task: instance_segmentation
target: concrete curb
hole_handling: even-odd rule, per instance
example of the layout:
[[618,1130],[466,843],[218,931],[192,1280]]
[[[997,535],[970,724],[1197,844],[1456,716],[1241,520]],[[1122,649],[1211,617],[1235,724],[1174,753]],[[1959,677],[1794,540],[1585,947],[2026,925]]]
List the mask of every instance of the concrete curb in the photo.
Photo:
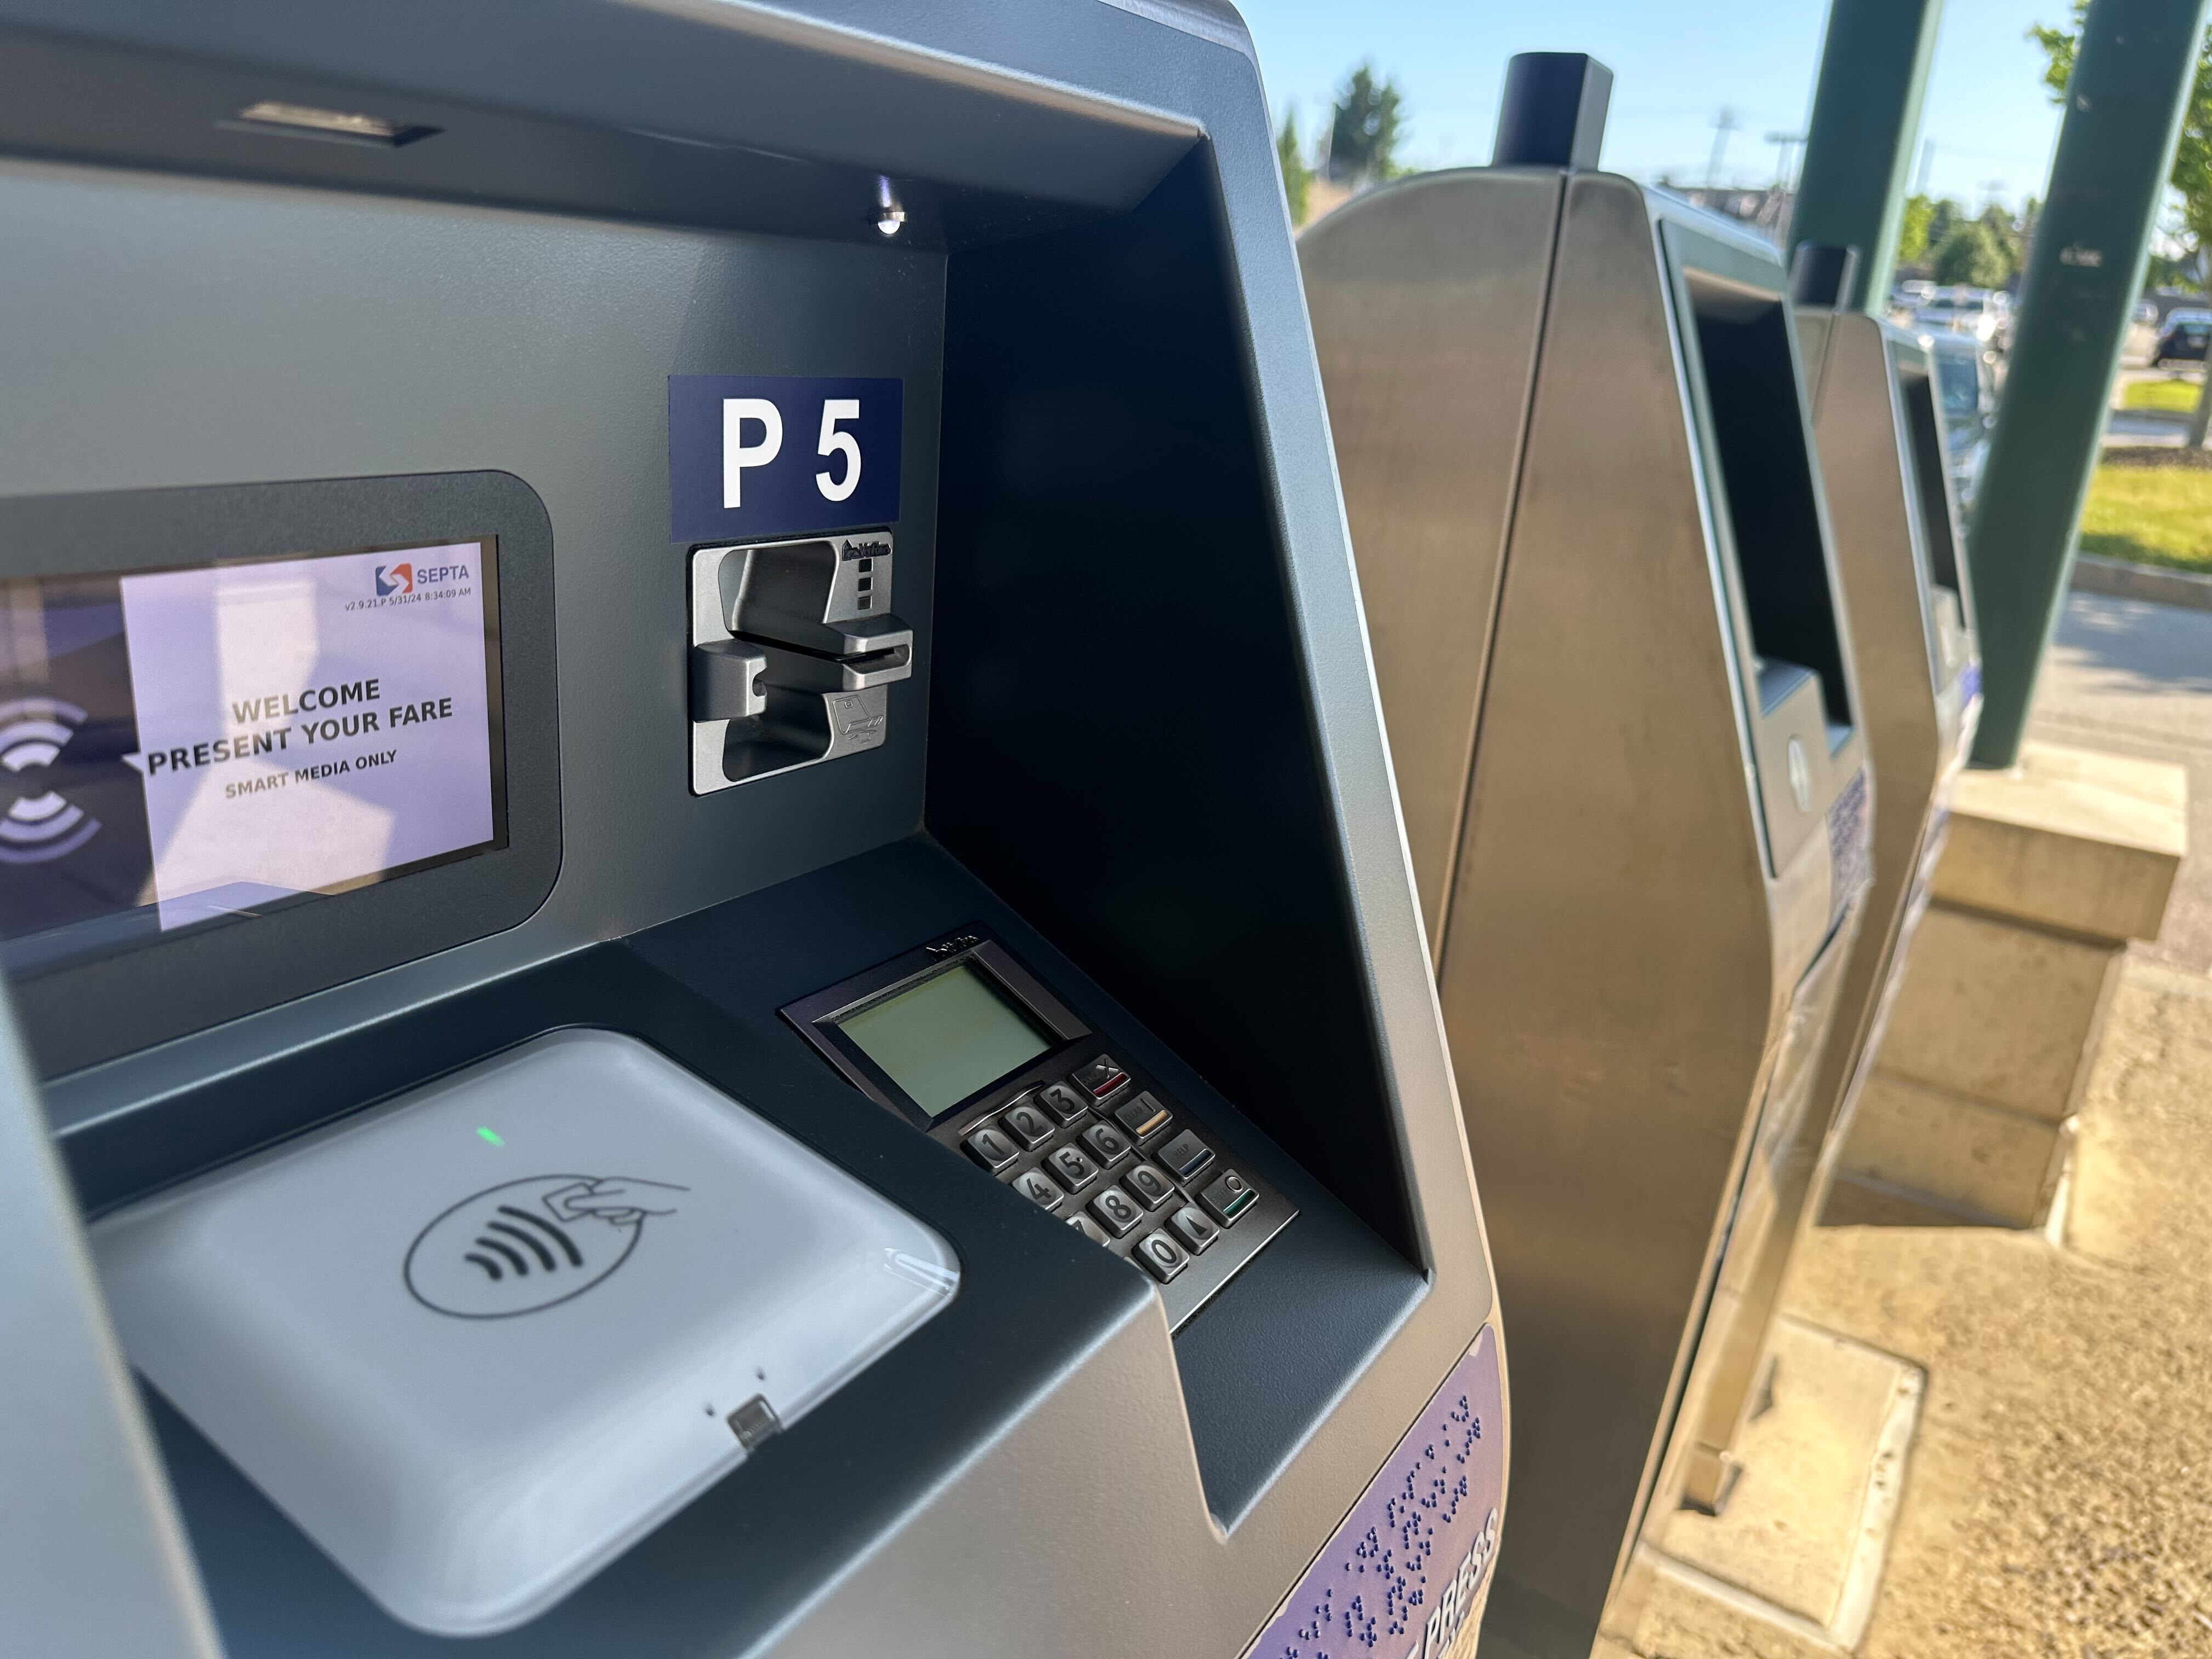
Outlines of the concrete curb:
[[2199,611],[2212,611],[2212,578],[2081,554],[2075,562],[2070,585],[2075,590],[2161,604]]

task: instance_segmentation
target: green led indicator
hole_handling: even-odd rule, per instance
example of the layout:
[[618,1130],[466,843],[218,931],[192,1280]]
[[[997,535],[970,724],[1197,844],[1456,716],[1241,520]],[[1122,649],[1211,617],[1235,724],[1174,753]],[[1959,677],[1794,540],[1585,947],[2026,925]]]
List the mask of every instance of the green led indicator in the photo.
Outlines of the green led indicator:
[[495,1147],[502,1147],[505,1144],[502,1138],[490,1127],[479,1127],[476,1132],[479,1138]]

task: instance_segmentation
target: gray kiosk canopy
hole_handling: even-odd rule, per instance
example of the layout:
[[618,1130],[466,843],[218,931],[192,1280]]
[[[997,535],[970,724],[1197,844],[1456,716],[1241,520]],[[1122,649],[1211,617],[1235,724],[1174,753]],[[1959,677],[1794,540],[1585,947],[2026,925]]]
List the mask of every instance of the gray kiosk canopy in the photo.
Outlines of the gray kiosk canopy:
[[1747,1262],[1730,1244],[1775,1202],[1754,1148],[1797,1117],[1867,884],[1868,757],[1782,263],[1747,232],[1592,167],[1610,76],[1578,54],[1516,58],[1500,124],[1498,166],[1422,175],[1366,194],[1314,224],[1299,246],[1414,866],[1513,1342],[1516,1498],[1485,1632],[1486,1650],[1582,1659],[1602,1629],[1630,1631],[1644,1582],[1636,1544],[1683,1501],[1718,1501],[1727,1470],[1698,1441],[1701,1404],[1741,1331]]
[[424,1655],[1284,1654],[1321,1630],[1438,1656],[1479,1619],[1502,1518],[1506,1424],[1488,1258],[1405,862],[1263,99],[1242,25],[1204,0],[678,8],[580,1],[149,9],[118,0],[0,0],[0,933],[9,972],[0,1297],[20,1312],[0,1395],[0,1462],[20,1525],[0,1534],[0,1606],[27,1652],[278,1659]]

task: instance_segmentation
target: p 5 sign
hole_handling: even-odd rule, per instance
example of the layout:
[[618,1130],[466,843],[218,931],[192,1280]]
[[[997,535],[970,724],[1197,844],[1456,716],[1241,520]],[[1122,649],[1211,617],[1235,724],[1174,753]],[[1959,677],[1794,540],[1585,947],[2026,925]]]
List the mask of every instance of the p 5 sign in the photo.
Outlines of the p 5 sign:
[[672,540],[685,543],[740,539],[890,524],[898,518],[902,383],[900,380],[692,375],[668,379]]

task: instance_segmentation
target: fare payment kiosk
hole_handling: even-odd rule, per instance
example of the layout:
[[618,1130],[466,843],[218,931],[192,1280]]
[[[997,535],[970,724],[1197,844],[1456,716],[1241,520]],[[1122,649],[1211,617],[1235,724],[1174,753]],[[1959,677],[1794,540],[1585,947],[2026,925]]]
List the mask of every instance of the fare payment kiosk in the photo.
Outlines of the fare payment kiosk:
[[1486,1651],[1580,1656],[1609,1622],[1632,1626],[1638,1533],[1715,1480],[1694,1429],[1741,1301],[1731,1238],[1772,1204],[1755,1150],[1804,1110],[1868,878],[1870,797],[1866,741],[1784,271],[1772,249],[1741,231],[1595,167],[1608,77],[1586,58],[1542,55],[1515,60],[1493,167],[1425,175],[1359,197],[1304,233],[1300,252],[1415,871],[1514,1345],[1517,1494],[1485,1631]]
[[[9,1501],[46,1519],[0,1541],[0,1607],[26,1652],[234,1659],[1038,1654],[1436,1659],[1470,1649],[1504,1524],[1504,1372],[1484,1237],[1402,850],[1264,107],[1242,27],[1210,12],[1042,0],[1018,31],[999,8],[661,10],[599,3],[331,10],[240,3],[191,13],[0,2],[0,936],[13,1020],[0,1034],[0,1298],[17,1312],[0,1405]],[[1236,658],[1237,720],[1193,718],[1188,669]]]
[[[1942,843],[1948,793],[1972,744],[1981,704],[1971,594],[1948,474],[1941,405],[1928,353],[1914,337],[1866,313],[1838,308],[1855,252],[1803,244],[1792,261],[1793,313],[1828,502],[1836,566],[1846,600],[1874,780],[1872,877],[1860,932],[1843,967],[1834,1018],[1796,1111],[1765,1127],[1754,1155],[1767,1202],[1740,1216],[1729,1248],[1731,1313],[1695,1430],[1693,1468],[1729,1478],[1731,1448],[1745,1420],[1769,1399],[1775,1382],[1765,1346],[1790,1258],[1804,1229],[1819,1215],[1829,1181],[1826,1164],[1839,1146]],[[1695,1495],[1710,1503],[1725,1495],[1717,1486]]]

